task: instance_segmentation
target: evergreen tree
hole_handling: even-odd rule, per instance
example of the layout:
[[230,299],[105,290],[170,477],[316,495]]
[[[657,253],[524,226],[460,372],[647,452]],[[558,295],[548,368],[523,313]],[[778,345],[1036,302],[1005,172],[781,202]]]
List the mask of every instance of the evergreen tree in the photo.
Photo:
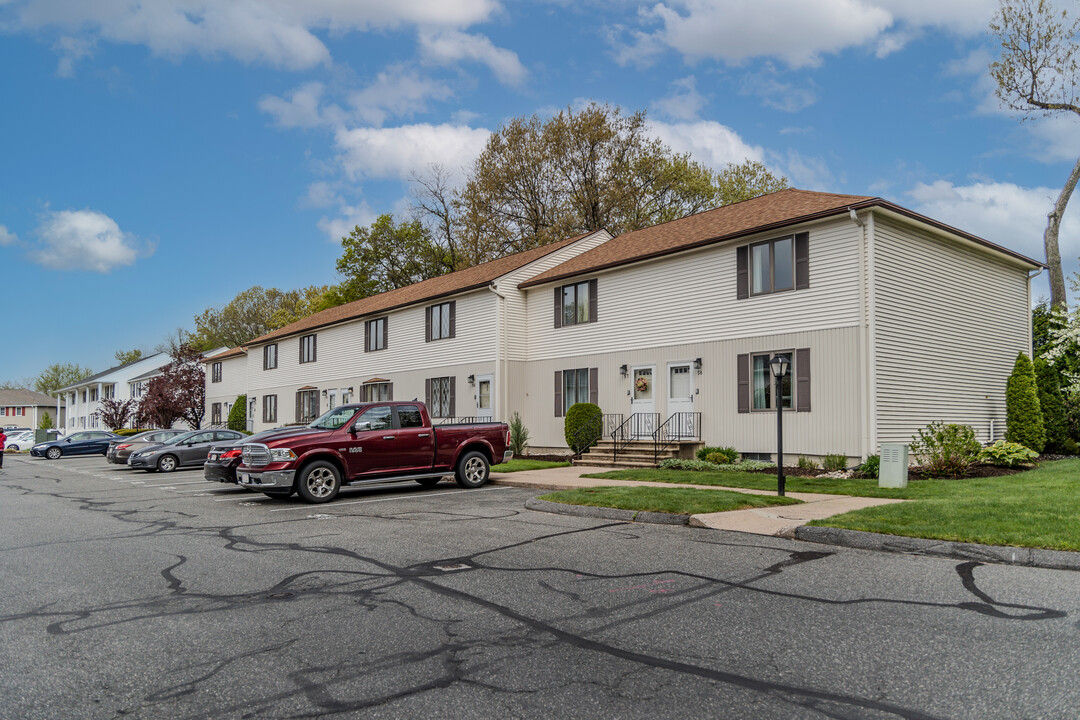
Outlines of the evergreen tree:
[[1045,432],[1042,414],[1040,408],[1037,385],[1033,366],[1027,355],[1021,352],[1016,359],[1013,372],[1007,381],[1006,400],[1006,413],[1007,421],[1006,440],[1018,443],[1038,452],[1042,452],[1045,444]]
[[234,430],[240,432],[247,432],[247,398],[246,394],[241,394],[237,398],[230,410],[227,420],[227,429]]
[[1065,444],[1068,437],[1065,414],[1065,406],[1060,387],[1059,374],[1049,362],[1042,358],[1037,358],[1034,364],[1040,408],[1043,418],[1046,442],[1045,447],[1046,452],[1058,453],[1066,451]]

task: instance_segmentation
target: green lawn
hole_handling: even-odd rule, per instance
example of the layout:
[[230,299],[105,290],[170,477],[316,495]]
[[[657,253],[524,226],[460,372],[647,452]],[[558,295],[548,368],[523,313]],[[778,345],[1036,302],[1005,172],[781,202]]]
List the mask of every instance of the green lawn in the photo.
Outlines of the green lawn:
[[615,508],[631,510],[683,514],[693,514],[717,512],[775,505],[796,504],[800,501],[784,497],[748,495],[729,491],[682,488],[630,487],[620,486],[616,487],[600,487],[560,491],[541,496],[540,499],[567,504]]
[[570,462],[555,462],[521,459],[514,458],[505,463],[491,466],[490,470],[493,472],[516,472],[530,470],[536,470],[568,466]]
[[[869,508],[810,523],[817,525],[917,537],[979,543],[1080,551],[1080,459],[1049,462],[1031,471],[1010,476],[953,480],[912,480],[906,489],[879,489],[874,480],[838,480],[815,478],[787,478],[787,490],[873,497],[907,498],[915,502]],[[752,473],[634,470],[603,473],[590,476],[611,479],[644,480],[765,489],[775,489],[775,476]]]

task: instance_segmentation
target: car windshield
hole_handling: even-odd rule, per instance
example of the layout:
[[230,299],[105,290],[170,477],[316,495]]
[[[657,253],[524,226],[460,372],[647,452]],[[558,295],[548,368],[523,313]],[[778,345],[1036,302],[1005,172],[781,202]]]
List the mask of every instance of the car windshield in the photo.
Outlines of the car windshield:
[[187,432],[179,435],[168,439],[163,441],[162,444],[171,445],[175,445],[187,440],[192,437],[197,433],[194,432]]
[[315,429],[335,430],[340,428],[356,413],[356,407],[338,407],[327,412],[311,423],[308,427]]

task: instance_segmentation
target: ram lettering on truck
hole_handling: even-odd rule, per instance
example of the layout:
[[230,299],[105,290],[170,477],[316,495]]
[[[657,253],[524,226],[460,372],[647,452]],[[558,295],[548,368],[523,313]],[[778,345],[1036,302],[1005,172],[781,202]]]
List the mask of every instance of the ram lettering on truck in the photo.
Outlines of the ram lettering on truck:
[[477,488],[488,481],[490,466],[510,459],[508,426],[504,423],[452,424],[433,427],[425,404],[415,402],[380,402],[345,405],[332,409],[308,425],[261,442],[243,444],[241,465],[236,470],[239,484],[270,496],[286,497],[295,492],[306,502],[321,503],[334,499],[343,485],[405,481],[415,481],[424,486],[431,486],[451,474],[463,488]]

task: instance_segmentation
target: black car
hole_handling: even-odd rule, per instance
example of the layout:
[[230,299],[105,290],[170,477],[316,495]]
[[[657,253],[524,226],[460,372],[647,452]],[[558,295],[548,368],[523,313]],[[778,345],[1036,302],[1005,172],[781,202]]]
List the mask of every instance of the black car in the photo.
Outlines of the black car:
[[35,445],[31,449],[31,455],[37,457],[44,457],[54,460],[66,455],[106,454],[110,441],[122,437],[112,433],[103,431],[82,431],[71,435]]
[[261,442],[278,434],[286,432],[294,432],[299,427],[293,426],[267,430],[251,436],[245,437],[230,445],[215,444],[211,449],[204,466],[204,476],[206,480],[227,483],[237,484],[236,469],[241,460],[241,449],[243,444],[250,442]]

